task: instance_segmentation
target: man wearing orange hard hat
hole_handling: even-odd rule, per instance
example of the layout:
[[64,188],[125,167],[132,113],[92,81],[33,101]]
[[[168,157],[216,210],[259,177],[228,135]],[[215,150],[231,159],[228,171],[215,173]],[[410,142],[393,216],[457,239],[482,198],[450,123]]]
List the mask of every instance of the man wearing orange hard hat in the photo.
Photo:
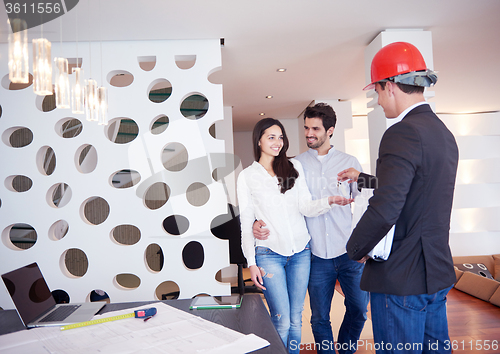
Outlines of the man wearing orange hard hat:
[[[371,66],[371,82],[365,89],[375,89],[378,94],[378,103],[383,109],[387,118],[397,118],[402,120],[387,129],[381,140],[376,169],[377,185],[368,207],[354,230],[347,244],[347,251],[350,259],[366,262],[360,285],[363,290],[370,292],[371,309],[375,348],[378,353],[450,353],[451,349],[448,333],[446,309],[446,295],[456,280],[449,243],[450,218],[458,160],[458,148],[453,135],[432,110],[424,97],[424,89],[438,82],[436,74],[428,69],[419,50],[408,42],[395,42],[380,49],[373,59]],[[371,259],[366,256],[394,225],[395,229],[391,253],[385,261]],[[340,173],[339,179],[374,181],[366,176],[350,168]]]

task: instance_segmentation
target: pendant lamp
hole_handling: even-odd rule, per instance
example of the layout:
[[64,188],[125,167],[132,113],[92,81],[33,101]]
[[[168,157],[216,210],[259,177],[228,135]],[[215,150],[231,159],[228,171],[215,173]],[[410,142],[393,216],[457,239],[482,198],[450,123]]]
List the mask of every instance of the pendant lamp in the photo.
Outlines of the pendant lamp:
[[107,88],[101,86],[98,90],[99,110],[99,119],[98,124],[101,125],[107,125],[108,123],[108,101]]
[[70,90],[68,72],[68,60],[65,58],[55,58],[54,60],[57,71],[55,82],[56,108],[70,108]]
[[74,80],[72,82],[71,102],[72,104],[72,113],[81,114],[85,113],[84,106],[85,98],[84,94],[84,90],[83,69],[77,67],[73,69]]
[[53,94],[52,81],[51,48],[51,44],[46,38],[41,38],[37,39],[33,39],[33,87],[35,94],[44,96]]
[[97,83],[94,79],[91,79],[86,80],[84,95],[85,93],[85,105],[86,119],[89,121],[98,121],[98,117],[99,111]]
[[13,83],[29,83],[29,69],[28,65],[29,60],[27,38],[28,38],[27,31],[27,22],[18,18],[12,20],[12,26],[13,33],[8,35],[9,50],[8,48],[9,59],[8,63],[9,71],[9,80]]

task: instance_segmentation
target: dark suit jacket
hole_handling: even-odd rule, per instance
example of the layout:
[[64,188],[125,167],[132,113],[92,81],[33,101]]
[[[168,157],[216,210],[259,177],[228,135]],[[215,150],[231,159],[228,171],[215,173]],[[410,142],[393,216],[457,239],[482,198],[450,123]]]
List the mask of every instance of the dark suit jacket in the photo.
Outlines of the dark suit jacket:
[[374,189],[378,188],[378,181],[376,176],[371,175],[361,172],[360,171],[357,181],[358,190],[361,191],[363,188]]
[[376,171],[378,186],[369,202],[369,206],[354,230],[347,244],[347,252],[351,259],[358,260],[367,254],[396,223],[394,239],[391,254],[387,261],[379,262],[369,259],[366,263],[361,281],[361,288],[366,291],[398,295],[432,294],[451,285],[456,281],[451,253],[449,247],[449,227],[458,159],[458,148],[453,135],[433,112],[428,104],[424,104],[413,109],[399,122],[390,127],[383,135],[380,145]]

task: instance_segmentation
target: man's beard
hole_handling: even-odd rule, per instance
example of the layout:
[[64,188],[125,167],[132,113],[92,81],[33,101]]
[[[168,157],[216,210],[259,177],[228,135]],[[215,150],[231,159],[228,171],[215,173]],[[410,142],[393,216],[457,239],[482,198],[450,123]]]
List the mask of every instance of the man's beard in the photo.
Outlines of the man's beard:
[[309,142],[307,139],[306,143],[308,147],[314,149],[318,148],[323,145],[323,144],[326,140],[326,138],[323,139],[315,138],[316,140],[312,142]]

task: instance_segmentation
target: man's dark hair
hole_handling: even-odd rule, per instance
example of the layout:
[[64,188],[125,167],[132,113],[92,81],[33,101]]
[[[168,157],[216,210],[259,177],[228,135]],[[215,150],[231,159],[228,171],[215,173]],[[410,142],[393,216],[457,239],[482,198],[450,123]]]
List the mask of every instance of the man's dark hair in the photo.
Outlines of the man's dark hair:
[[[304,120],[307,118],[320,118],[326,131],[331,127],[335,127],[337,121],[335,112],[331,106],[325,103],[317,103],[316,105],[307,107],[304,113]],[[331,134],[330,137],[331,139]]]
[[[401,91],[407,94],[419,93],[423,93],[425,88],[421,86],[416,86],[412,85],[404,84],[398,82],[396,83],[395,83]],[[385,90],[386,83],[385,81],[382,81],[378,82],[383,90]]]

